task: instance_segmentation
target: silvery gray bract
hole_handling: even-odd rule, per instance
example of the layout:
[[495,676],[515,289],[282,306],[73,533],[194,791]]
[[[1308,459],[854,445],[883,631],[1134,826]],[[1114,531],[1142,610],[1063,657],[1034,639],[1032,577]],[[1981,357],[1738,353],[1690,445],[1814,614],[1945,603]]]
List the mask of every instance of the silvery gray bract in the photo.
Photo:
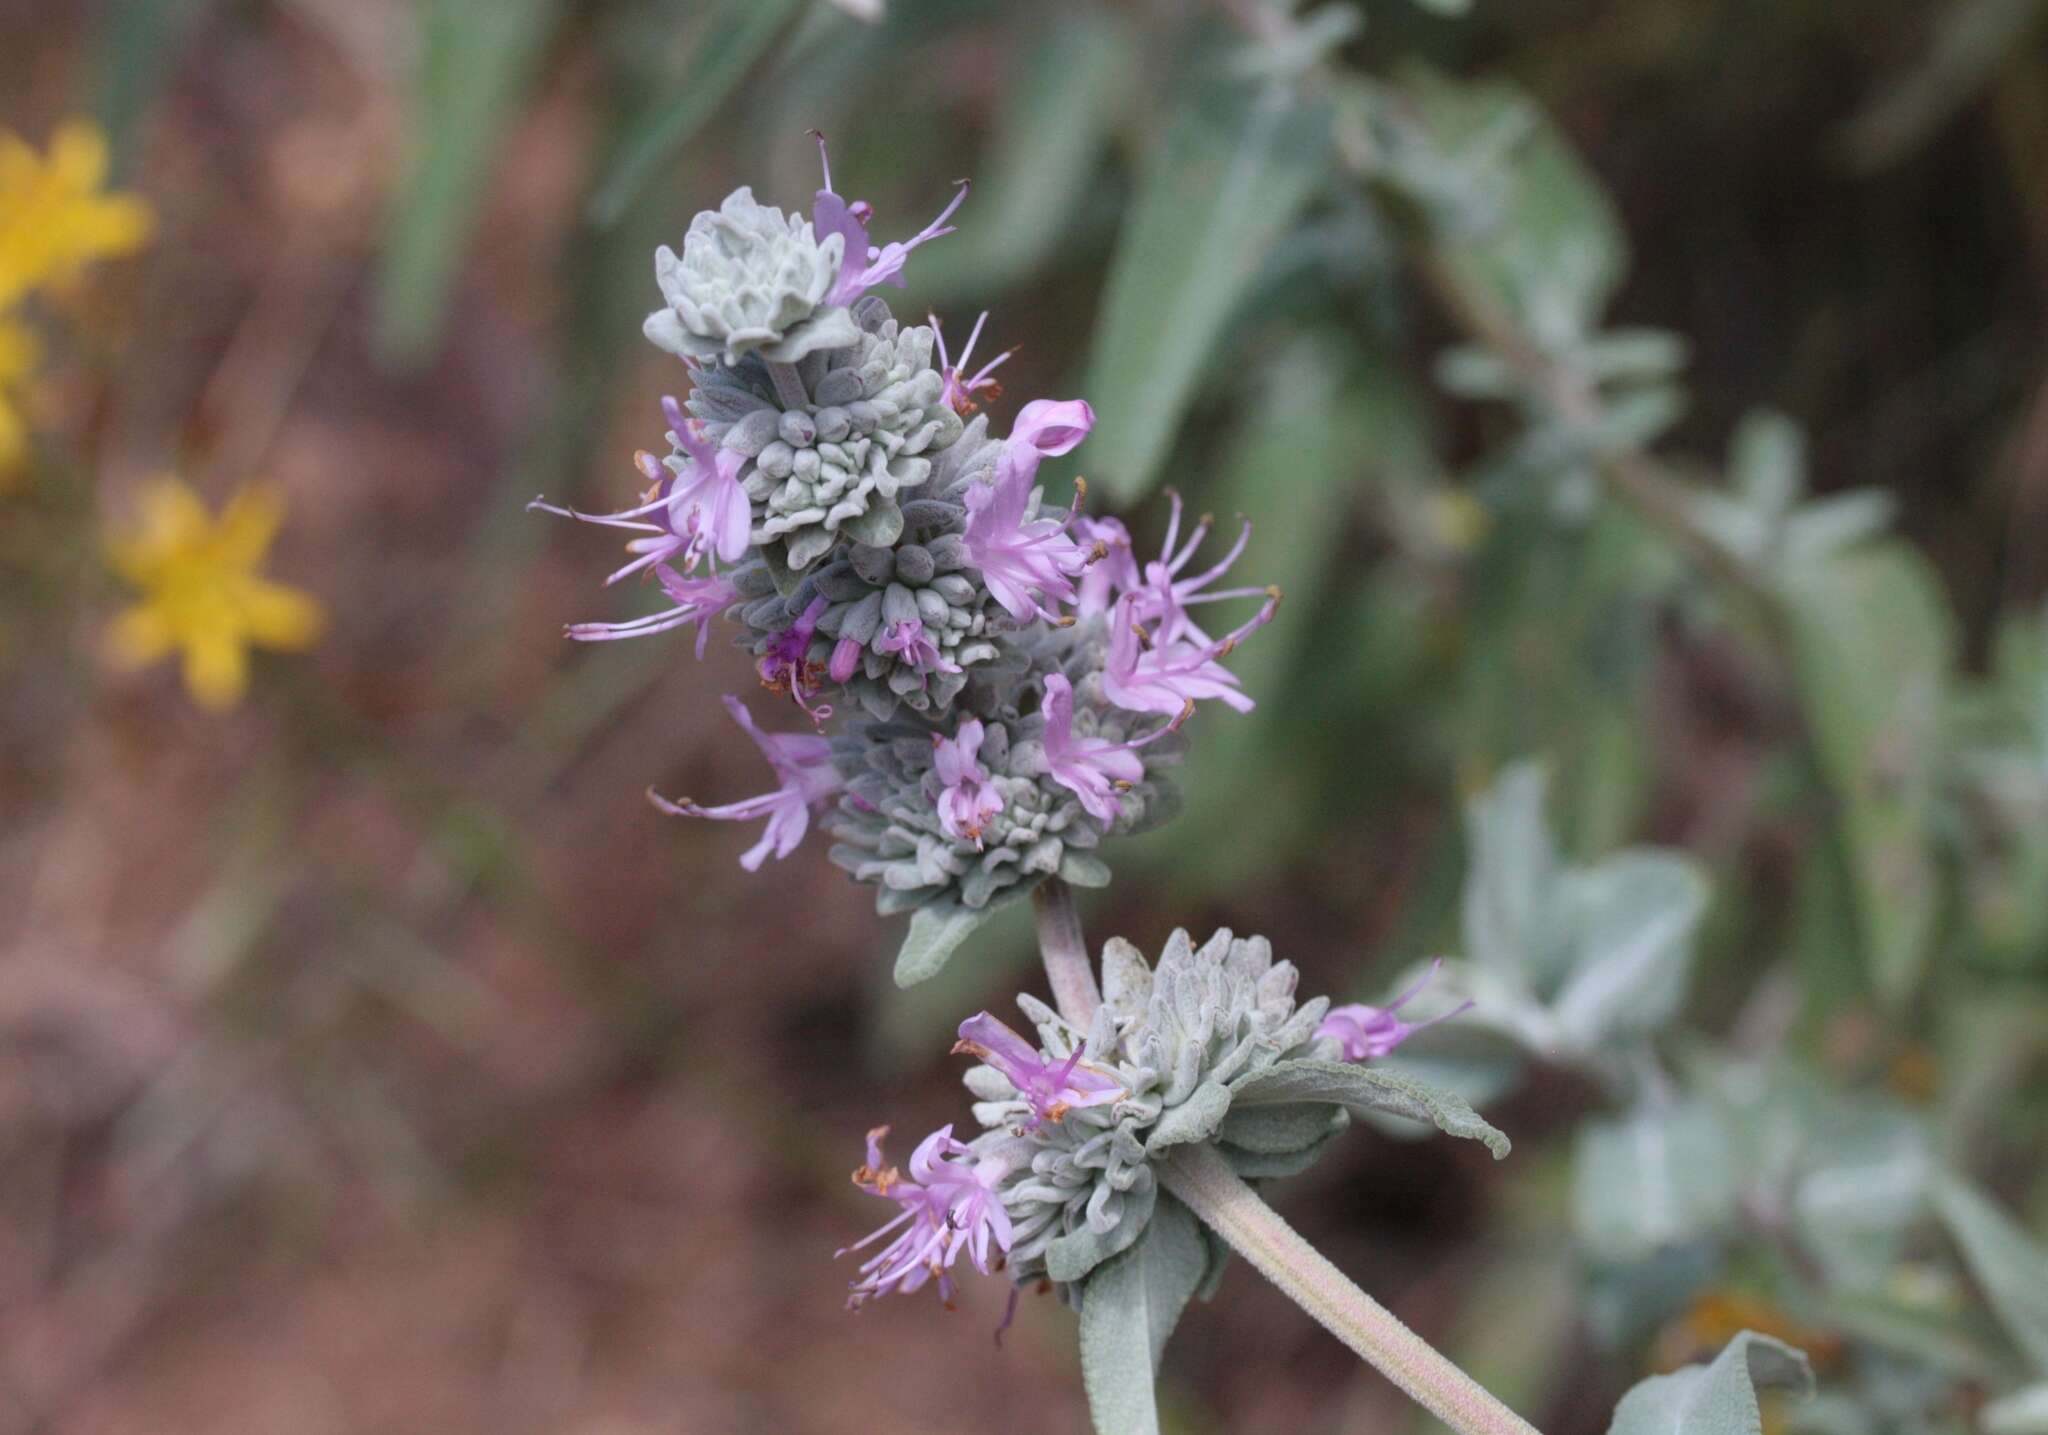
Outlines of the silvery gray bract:
[[895,545],[905,530],[901,498],[928,483],[936,457],[962,437],[966,426],[943,398],[943,377],[932,365],[933,333],[923,326],[902,330],[880,299],[866,298],[848,315],[848,332],[795,364],[804,401],[788,405],[763,363],[750,357],[706,368],[685,407],[703,424],[707,439],[747,458],[740,480],[755,508],[751,540],[764,550],[765,561],[799,573],[823,558],[841,538],[874,548]]
[[819,242],[809,219],[756,203],[748,186],[729,194],[718,210],[698,213],[687,232],[681,257],[665,245],[656,252],[656,277],[667,306],[650,315],[643,326],[648,340],[676,356],[735,363],[751,351],[778,362],[792,363],[821,348],[845,346],[858,336],[844,307],[820,307],[833,288],[843,262],[844,238],[836,233]]
[[853,720],[832,737],[833,761],[847,777],[847,794],[827,824],[836,839],[830,859],[860,881],[877,885],[877,909],[885,915],[943,902],[977,911],[1051,875],[1088,888],[1105,885],[1109,870],[1093,853],[1104,837],[1147,830],[1176,812],[1180,797],[1160,770],[1179,761],[1186,748],[1177,733],[1142,748],[1145,777],[1120,797],[1120,815],[1108,829],[1086,811],[1077,795],[1048,775],[1043,744],[1043,673],[1065,670],[1075,687],[1077,732],[1120,744],[1155,723],[1145,715],[1122,712],[1102,699],[1094,673],[1067,667],[1099,659],[1099,648],[1068,629],[1020,636],[1013,656],[1022,673],[1005,664],[969,687],[956,706],[987,727],[978,758],[1003,803],[975,841],[950,835],[940,818],[934,741],[944,730],[904,715],[889,721]]
[[[1329,1003],[1324,997],[1296,1006],[1297,969],[1274,958],[1268,941],[1219,931],[1198,948],[1182,929],[1172,934],[1155,970],[1131,943],[1112,938],[1103,951],[1104,1001],[1083,1058],[1118,1076],[1128,1094],[1114,1105],[1070,1110],[1062,1119],[1028,1127],[1031,1108],[991,1066],[976,1067],[965,1076],[988,1140],[1004,1140],[1017,1130],[1036,1147],[1030,1163],[1001,1192],[1016,1231],[1009,1254],[1015,1279],[1075,1282],[1142,1236],[1160,1198],[1152,1163],[1175,1144],[1223,1139],[1231,1084],[1284,1060],[1326,1054],[1330,1044],[1315,1037]],[[1323,1106],[1295,1124],[1291,1153],[1305,1166],[1347,1119],[1341,1108]],[[1075,1035],[1058,1016],[1033,997],[1019,1000],[1052,1056],[1070,1055]],[[1252,1174],[1271,1174],[1261,1162]]]

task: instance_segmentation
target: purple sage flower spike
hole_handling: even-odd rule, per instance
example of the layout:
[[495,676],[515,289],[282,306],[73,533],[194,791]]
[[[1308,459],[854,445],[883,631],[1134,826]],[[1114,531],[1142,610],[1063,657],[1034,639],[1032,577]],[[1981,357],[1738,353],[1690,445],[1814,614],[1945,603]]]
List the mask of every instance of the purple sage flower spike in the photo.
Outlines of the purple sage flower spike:
[[1072,1110],[1111,1104],[1128,1095],[1127,1088],[1112,1074],[1083,1061],[1080,1047],[1063,1060],[1048,1057],[1038,1047],[985,1010],[960,1023],[954,1053],[969,1053],[1007,1078],[1033,1109],[1032,1129],[1045,1122],[1059,1122]]
[[1044,731],[1042,740],[1048,775],[1079,798],[1085,810],[1107,829],[1122,815],[1119,795],[1143,779],[1145,767],[1135,750],[1177,729],[1194,708],[1191,701],[1172,722],[1145,737],[1117,744],[1095,736],[1074,736],[1074,697],[1071,682],[1060,672],[1045,676],[1042,709]]
[[971,486],[964,496],[969,515],[964,537],[968,560],[980,571],[991,596],[1019,623],[1037,618],[1060,624],[1057,606],[1078,596],[1073,580],[1087,567],[1088,553],[1068,534],[1069,521],[1026,517],[1037,466],[1043,456],[1068,452],[1081,441],[1093,422],[1092,410],[1082,401],[1033,401],[1015,429],[1000,458],[993,483]]
[[1475,1004],[1471,999],[1437,1016],[1418,1023],[1405,1022],[1394,1014],[1438,976],[1443,959],[1435,958],[1421,978],[1383,1008],[1359,1003],[1331,1008],[1318,1028],[1316,1036],[1336,1041],[1340,1045],[1344,1061],[1360,1063],[1385,1057],[1417,1032],[1463,1013]]
[[719,807],[704,807],[688,799],[673,802],[650,790],[647,796],[663,813],[731,822],[767,818],[761,839],[739,859],[743,869],[756,872],[771,853],[778,860],[788,856],[800,844],[808,829],[811,809],[839,793],[846,781],[832,763],[827,739],[804,734],[769,734],[759,730],[742,702],[727,694],[722,700],[736,723],[753,739],[773,768],[779,784],[774,792]]

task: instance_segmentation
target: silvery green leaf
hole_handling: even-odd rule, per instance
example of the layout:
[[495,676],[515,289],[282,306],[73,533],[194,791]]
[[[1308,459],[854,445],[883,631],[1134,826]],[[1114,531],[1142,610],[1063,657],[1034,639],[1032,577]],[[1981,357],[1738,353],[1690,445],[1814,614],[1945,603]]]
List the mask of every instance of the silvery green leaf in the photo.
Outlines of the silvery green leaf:
[[1903,544],[1886,542],[1849,553],[1787,579],[1800,696],[1822,772],[1843,807],[1857,913],[1871,982],[1880,998],[1894,1005],[1907,999],[1918,982],[1931,948],[1938,898],[1931,826],[1942,756],[1944,707],[1955,647],[1954,624],[1937,578],[1924,558]]
[[1154,1383],[1163,1350],[1184,1308],[1210,1272],[1210,1251],[1194,1217],[1176,1199],[1162,1197],[1141,1241],[1096,1269],[1082,1287],[1079,1332],[1083,1379],[1097,1435],[1159,1435]]
[[1683,417],[1686,407],[1685,391],[1675,386],[1660,384],[1630,390],[1613,398],[1603,406],[1598,423],[1591,435],[1593,446],[1600,452],[1645,448],[1653,444]]
[[1058,875],[1063,880],[1076,887],[1095,889],[1108,887],[1113,873],[1107,863],[1095,855],[1069,847],[1063,854]]
[[1342,1108],[1315,1102],[1294,1105],[1274,1105],[1237,1108],[1228,1112],[1216,1132],[1216,1139],[1248,1153],[1264,1155],[1290,1154],[1315,1145],[1342,1130],[1349,1121],[1348,1113]]
[[1320,1102],[1341,1106],[1354,1114],[1383,1113],[1433,1125],[1447,1134],[1481,1140],[1498,1160],[1508,1154],[1511,1144],[1503,1134],[1479,1117],[1462,1098],[1400,1074],[1346,1063],[1315,1060],[1284,1061],[1239,1080],[1232,1089],[1233,1108]]
[[1617,1118],[1587,1120],[1578,1131],[1574,1157],[1574,1223],[1580,1243],[1598,1260],[1618,1263],[1638,1261],[1659,1250],[1692,1241],[1722,1226],[1734,1214],[1737,1194],[1729,1138],[1715,1112],[1703,1101],[1643,1105]]
[[1841,1102],[1811,1125],[1801,1162],[1803,1170],[1791,1198],[1795,1227],[1802,1244],[1822,1263],[1833,1283],[1849,1289],[1876,1290],[1892,1277],[1909,1227],[1923,1211],[1932,1170],[1928,1136],[1924,1123],[1910,1112],[1886,1101]]
[[1210,1139],[1231,1108],[1232,1094],[1230,1087],[1210,1080],[1197,1087],[1184,1101],[1166,1111],[1147,1137],[1146,1148],[1148,1156],[1156,1156],[1171,1146]]
[[1112,505],[1131,502],[1151,489],[1226,323],[1253,281],[1266,254],[1325,175],[1331,122],[1326,105],[1301,99],[1291,85],[1231,78],[1212,63],[1174,90],[1174,108],[1148,161],[1115,252],[1092,349],[1088,390],[1101,418],[1088,444],[1087,461]]
[[1582,347],[1580,361],[1588,375],[1597,382],[1642,382],[1669,378],[1683,368],[1687,355],[1687,344],[1681,336],[1662,330],[1640,329],[1611,330],[1595,336]]
[[955,903],[943,902],[924,905],[913,914],[896,960],[894,978],[898,987],[908,987],[933,977],[945,964],[959,946],[992,915],[992,908],[970,909]]
[[1762,1435],[1763,1423],[1758,1388],[1788,1389],[1803,1398],[1813,1394],[1813,1378],[1805,1354],[1772,1338],[1745,1331],[1735,1336],[1712,1363],[1641,1381],[1622,1398],[1609,1429],[1609,1435]]
[[1152,988],[1152,971],[1141,950],[1123,937],[1111,937],[1104,945],[1101,961],[1101,980],[1105,1004],[1119,1013],[1134,1016],[1143,1011],[1150,997]]
[[1550,905],[1562,868],[1543,812],[1548,776],[1539,764],[1524,761],[1502,770],[1490,788],[1467,803],[1468,876],[1463,893],[1463,933],[1466,956],[1505,981],[1539,991],[1562,967],[1567,956],[1562,944],[1550,939]]
[[1636,851],[1613,855],[1592,868],[1569,873],[1561,887],[1561,902],[1576,954],[1570,973],[1549,1005],[1560,1028],[1583,1048],[1591,1049],[1619,1034],[1652,1031],[1666,1024],[1676,1012],[1689,975],[1694,935],[1706,905],[1707,885],[1688,861],[1660,852]]
[[1066,1282],[1081,1281],[1104,1262],[1128,1249],[1144,1232],[1156,1212],[1160,1198],[1156,1184],[1145,1182],[1124,1193],[1124,1208],[1118,1223],[1107,1232],[1099,1232],[1085,1225],[1050,1242],[1045,1253],[1045,1273],[1052,1280]]
[[1972,1186],[1953,1176],[1936,1183],[1932,1193],[1935,1209],[1959,1246],[1970,1269],[2014,1341],[2031,1359],[2037,1370],[2048,1372],[2048,1250]]
[[1979,1429],[1986,1435],[2048,1435],[2048,1381],[2030,1386],[1989,1403],[1979,1413]]

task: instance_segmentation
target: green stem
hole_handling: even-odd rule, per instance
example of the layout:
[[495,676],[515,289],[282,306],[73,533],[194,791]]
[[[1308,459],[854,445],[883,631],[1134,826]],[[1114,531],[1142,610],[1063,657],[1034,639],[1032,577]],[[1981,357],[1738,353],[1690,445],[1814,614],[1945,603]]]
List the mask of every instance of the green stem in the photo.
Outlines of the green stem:
[[1356,1285],[1258,1196],[1211,1145],[1197,1143],[1176,1147],[1160,1167],[1161,1183],[1233,1248],[1336,1337],[1438,1419],[1462,1435],[1538,1435],[1537,1431]]

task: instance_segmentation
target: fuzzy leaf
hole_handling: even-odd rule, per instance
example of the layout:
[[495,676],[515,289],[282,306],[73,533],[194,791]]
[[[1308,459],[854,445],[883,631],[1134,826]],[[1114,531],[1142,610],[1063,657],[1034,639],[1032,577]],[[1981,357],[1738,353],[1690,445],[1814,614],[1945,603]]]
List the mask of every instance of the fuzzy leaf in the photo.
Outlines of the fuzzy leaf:
[[1218,1140],[1248,1153],[1262,1155],[1290,1154],[1312,1148],[1344,1128],[1349,1119],[1347,1111],[1321,1103],[1305,1103],[1298,1105],[1275,1105],[1237,1108],[1227,1113],[1216,1134]]
[[1618,1033],[1656,1030],[1675,1015],[1687,982],[1694,933],[1707,904],[1705,880],[1684,860],[1658,851],[1620,852],[1587,870],[1570,873],[1562,894],[1577,960],[1552,1003],[1553,1015],[1566,1033],[1587,1049]]
[[1166,1112],[1154,1127],[1146,1142],[1147,1156],[1156,1156],[1169,1147],[1210,1138],[1225,1118],[1231,1106],[1232,1094],[1230,1087],[1217,1082],[1208,1081],[1197,1087],[1181,1104]]
[[1142,177],[1111,266],[1086,387],[1101,418],[1085,451],[1089,472],[1100,480],[1110,506],[1127,505],[1152,489],[1211,351],[1274,241],[1284,232],[1325,172],[1331,119],[1323,106],[1298,99],[1290,86],[1231,77],[1213,69],[1176,89],[1176,107]]
[[1356,1115],[1383,1113],[1434,1125],[1447,1134],[1481,1140],[1498,1160],[1510,1151],[1509,1139],[1477,1115],[1462,1098],[1407,1076],[1362,1066],[1319,1060],[1284,1061],[1246,1077],[1232,1087],[1232,1103],[1235,1108],[1314,1102],[1338,1105]]
[[1535,938],[1546,928],[1552,892],[1560,877],[1561,864],[1543,812],[1548,776],[1540,764],[1525,761],[1503,769],[1490,788],[1467,803],[1468,878],[1463,891],[1463,933],[1466,956],[1501,977],[1541,988],[1549,971],[1561,964],[1561,956],[1537,945]]
[[1972,1186],[1953,1178],[1937,1183],[1933,1195],[1936,1210],[1962,1250],[1966,1262],[2016,1344],[2027,1353],[2037,1369],[2048,1373],[2048,1250]]
[[1099,1267],[1083,1285],[1079,1330],[1083,1379],[1097,1435],[1158,1435],[1159,1427],[1154,1387],[1160,1358],[1178,1319],[1210,1269],[1210,1251],[1192,1214],[1172,1197],[1163,1197],[1140,1242]]
[[913,915],[896,960],[894,978],[898,987],[908,987],[928,979],[938,973],[959,946],[991,916],[992,908],[971,909],[952,903],[934,903],[920,908]]
[[1783,1388],[1809,1398],[1813,1389],[1813,1378],[1805,1354],[1772,1338],[1745,1331],[1735,1336],[1711,1364],[1695,1366],[1640,1382],[1620,1400],[1608,1435],[1762,1435],[1763,1423],[1757,1392],[1759,1388]]
[[1106,1234],[1098,1233],[1086,1226],[1050,1241],[1046,1253],[1046,1273],[1053,1281],[1074,1282],[1084,1279],[1100,1265],[1128,1249],[1147,1230],[1159,1197],[1157,1185],[1145,1185],[1124,1193],[1124,1208],[1115,1226]]

